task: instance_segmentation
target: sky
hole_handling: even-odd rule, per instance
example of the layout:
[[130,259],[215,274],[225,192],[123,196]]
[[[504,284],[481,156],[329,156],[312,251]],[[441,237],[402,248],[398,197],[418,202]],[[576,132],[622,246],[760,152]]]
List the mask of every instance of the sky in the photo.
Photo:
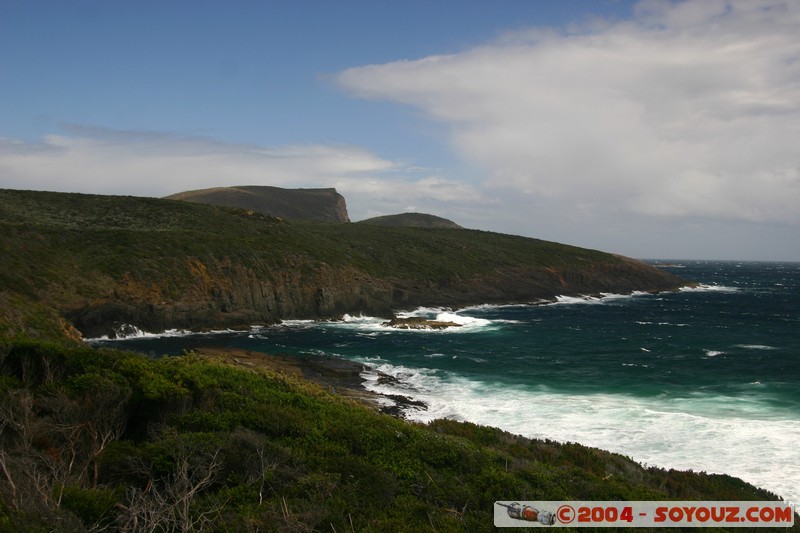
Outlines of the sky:
[[161,197],[181,191],[221,186],[335,187],[346,199],[351,220],[405,212],[424,212],[448,218],[466,227],[539,238],[641,258],[800,261],[800,3],[795,0],[626,1],[622,0],[341,0],[246,1],[176,0],[0,0],[0,188]]

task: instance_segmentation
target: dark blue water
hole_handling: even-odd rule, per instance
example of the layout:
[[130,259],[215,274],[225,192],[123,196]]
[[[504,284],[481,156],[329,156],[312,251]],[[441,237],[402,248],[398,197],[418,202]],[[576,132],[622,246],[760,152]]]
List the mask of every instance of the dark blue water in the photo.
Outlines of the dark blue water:
[[374,373],[365,373],[368,387],[381,392],[398,393],[424,400],[430,408],[408,414],[421,421],[445,416],[496,426],[528,436],[576,441],[624,453],[639,461],[661,466],[731,473],[791,499],[800,500],[800,280],[800,263],[671,262],[666,269],[701,284],[698,288],[656,295],[608,296],[602,299],[566,298],[549,305],[485,306],[459,310],[429,309],[407,310],[408,314],[461,322],[464,326],[443,331],[398,331],[383,326],[380,319],[353,316],[340,323],[288,322],[284,325],[247,332],[122,340],[125,347],[161,355],[201,346],[224,346],[311,357],[336,356],[369,363],[374,369],[400,378],[396,385],[378,384]]

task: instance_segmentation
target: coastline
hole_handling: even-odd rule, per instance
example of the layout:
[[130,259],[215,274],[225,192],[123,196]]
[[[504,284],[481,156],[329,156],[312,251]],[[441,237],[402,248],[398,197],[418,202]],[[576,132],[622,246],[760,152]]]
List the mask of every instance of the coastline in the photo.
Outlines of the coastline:
[[[360,374],[371,369],[363,364],[333,357],[301,357],[284,354],[276,354],[236,348],[199,347],[191,350],[189,354],[245,369],[264,369],[296,379],[301,379],[316,384],[328,392],[360,403],[372,409],[405,420],[405,410],[410,409],[428,409],[424,403],[401,395],[377,393],[364,388],[365,379]],[[379,373],[378,380],[396,380],[391,376]]]
[[[260,342],[261,335],[254,333],[255,342],[237,343],[242,350],[258,350],[252,354],[259,366],[280,367],[284,373],[315,382],[328,394],[354,397],[374,410],[384,409],[391,399],[375,393],[408,394],[429,404],[426,410],[405,409],[396,416],[424,424],[436,418],[450,418],[500,428],[511,433],[566,442],[575,442],[621,453],[648,464],[669,468],[727,473],[792,499],[796,468],[786,461],[792,450],[771,445],[774,436],[793,433],[796,426],[768,417],[758,419],[754,410],[763,406],[755,400],[771,390],[769,382],[760,376],[745,377],[741,394],[708,394],[681,396],[666,407],[657,401],[626,401],[621,395],[591,395],[591,391],[576,389],[574,394],[544,395],[534,390],[510,395],[498,387],[476,387],[472,391],[470,381],[448,380],[466,365],[476,371],[491,367],[491,361],[468,360],[466,352],[452,350],[453,343],[462,338],[470,345],[487,339],[486,349],[501,349],[493,340],[495,328],[486,328],[487,335],[461,335],[480,332],[480,327],[454,329],[457,335],[435,332],[393,333],[394,328],[383,327],[385,318],[344,316],[345,327],[329,327],[340,335],[356,335],[369,349],[319,349],[318,343]],[[594,306],[605,300],[589,296],[578,298],[563,297],[557,302],[536,302],[552,308],[540,312],[554,316],[553,327],[563,323],[557,320],[559,313],[579,317],[596,311],[601,315],[624,308],[633,313],[622,322],[639,332],[619,366],[638,380],[657,372],[651,363],[657,338],[666,331],[685,338],[693,327],[683,314],[664,319],[661,310],[666,301],[691,301],[713,311],[709,305],[736,301],[748,295],[742,285],[761,270],[744,271],[738,265],[724,271],[712,263],[697,266],[699,285],[652,299],[648,293],[613,296],[604,301],[611,306]],[[695,364],[709,370],[705,376],[730,367],[729,362],[753,357],[772,362],[793,344],[761,338],[754,332],[718,337],[709,335],[685,347]],[[327,353],[334,357],[340,352],[374,368],[366,373],[358,363],[350,379],[333,378],[310,365],[324,360],[316,354]],[[530,303],[522,305],[480,305],[469,315],[492,318],[499,324],[514,322],[534,307]],[[406,364],[402,358],[381,355],[380,349],[395,349],[395,343],[372,343],[390,334],[413,343],[403,353],[417,353],[418,364]],[[744,443],[737,447],[725,447],[709,455],[703,451],[704,442],[698,435]],[[418,308],[395,315],[436,319],[453,308]],[[644,438],[629,438],[627,428],[641,420],[642,427],[670,427],[670,432],[640,432]],[[223,347],[216,351],[231,353],[225,357],[244,368],[253,366],[253,361],[236,356],[236,351]],[[570,368],[579,368],[580,357],[554,350],[550,362],[560,357],[571,357]],[[757,397],[747,404],[751,409],[736,417],[739,396]],[[377,381],[377,369],[396,377],[400,386]],[[775,466],[767,470],[757,457],[774,452]],[[289,320],[287,329],[301,332],[316,325],[307,320],[296,326]],[[538,420],[549,420],[548,433],[531,433]],[[201,337],[190,343],[201,347],[216,341]],[[275,355],[290,349],[298,354],[293,356]],[[571,328],[562,327],[564,334],[575,338]],[[707,292],[700,298],[681,293]],[[540,376],[546,375],[539,362],[536,370]],[[283,328],[278,328],[275,335],[283,340]],[[642,308],[654,313],[643,319]],[[774,289],[775,295],[785,295],[785,289]],[[547,324],[531,321],[540,330]],[[575,306],[575,313],[559,306]],[[730,417],[736,418],[736,426],[728,424]],[[603,412],[602,419],[589,414]],[[265,331],[265,340],[274,336]],[[520,409],[521,404],[536,409]],[[628,412],[629,418],[616,415]]]

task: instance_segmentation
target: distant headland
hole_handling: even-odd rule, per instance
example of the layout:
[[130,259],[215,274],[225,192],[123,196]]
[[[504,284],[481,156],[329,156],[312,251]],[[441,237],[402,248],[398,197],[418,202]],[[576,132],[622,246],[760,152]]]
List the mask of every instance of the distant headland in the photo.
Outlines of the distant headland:
[[[0,228],[5,253],[0,255],[0,296],[6,304],[0,313],[0,334],[50,338],[78,338],[112,335],[126,323],[154,333],[170,328],[200,330],[276,323],[285,319],[334,319],[348,313],[392,318],[395,311],[423,306],[459,307],[487,303],[522,303],[552,300],[558,296],[674,290],[688,283],[674,275],[631,258],[530,238],[462,228],[431,215],[409,214],[385,218],[390,226],[374,222],[349,223],[343,198],[333,189],[280,190],[272,187],[237,187],[212,190],[215,198],[251,199],[233,207],[196,203],[210,194],[192,195],[193,201],[11,190],[0,190]],[[316,219],[306,210],[324,206],[337,213],[340,223]],[[297,219],[264,206],[278,204],[277,197],[289,203],[295,199]],[[419,227],[418,220],[428,220],[427,227]]]

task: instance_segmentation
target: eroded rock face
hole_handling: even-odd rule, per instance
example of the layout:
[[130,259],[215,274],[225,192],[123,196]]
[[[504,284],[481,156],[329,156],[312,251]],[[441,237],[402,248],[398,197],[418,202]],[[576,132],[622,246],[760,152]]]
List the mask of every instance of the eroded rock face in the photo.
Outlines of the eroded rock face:
[[[553,300],[556,296],[667,290],[676,288],[674,279],[635,261],[618,265],[596,265],[584,271],[564,271],[519,267],[498,270],[468,279],[446,279],[423,281],[402,278],[378,279],[352,267],[342,268],[319,263],[312,268],[303,263],[279,269],[239,264],[229,259],[198,260],[188,259],[185,266],[190,283],[170,292],[155,280],[147,282],[126,277],[110,294],[66,311],[65,316],[87,338],[111,335],[124,324],[131,324],[143,330],[153,332],[175,329],[199,330],[229,328],[244,328],[257,324],[273,324],[285,319],[337,319],[346,313],[391,318],[396,310],[428,306],[460,307],[486,303],[527,303]],[[414,318],[392,318],[386,325],[404,329],[442,329],[460,326],[456,323]]]
[[67,317],[85,337],[113,336],[126,323],[147,331],[156,332],[173,329],[201,330],[223,328],[242,328],[257,324],[273,324],[287,318],[336,319],[347,313],[362,313],[374,316],[392,317],[392,292],[390,283],[368,277],[357,271],[346,269],[336,269],[323,265],[312,271],[299,269],[257,270],[225,261],[201,262],[195,259],[186,266],[192,273],[192,283],[176,298],[150,284],[130,282],[108,298],[99,299],[68,312]]

